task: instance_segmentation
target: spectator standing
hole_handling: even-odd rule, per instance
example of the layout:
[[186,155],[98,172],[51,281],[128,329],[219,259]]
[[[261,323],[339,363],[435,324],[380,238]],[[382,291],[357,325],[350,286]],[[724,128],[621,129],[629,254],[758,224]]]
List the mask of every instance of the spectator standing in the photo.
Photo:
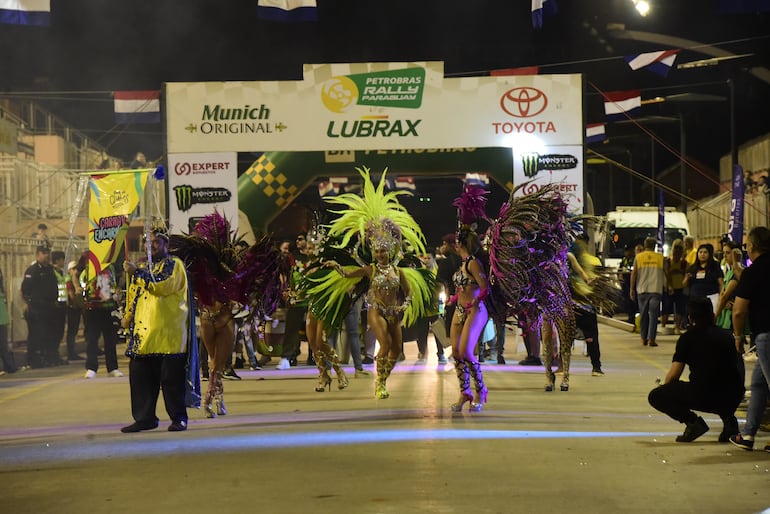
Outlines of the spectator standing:
[[[343,325],[345,330],[347,339],[347,344],[355,369],[355,378],[367,377],[370,373],[363,369],[362,363],[360,334],[361,318],[361,314],[364,298],[362,296],[351,303],[350,309],[344,319]],[[335,329],[328,335],[328,343],[332,349],[336,349],[339,330]]]
[[727,269],[725,273],[723,288],[718,301],[715,312],[716,324],[722,328],[732,331],[732,309],[735,297],[735,291],[743,272],[744,268],[742,261],[743,256],[740,248],[735,248],[725,245],[725,261]]
[[[289,369],[292,364],[296,365],[297,358],[300,353],[300,345],[301,333],[305,324],[305,319],[307,312],[307,306],[304,300],[296,297],[296,287],[310,260],[307,250],[307,234],[303,232],[296,236],[296,252],[292,254],[294,263],[290,273],[288,288],[286,292],[286,311],[285,328],[281,358],[276,369],[284,370]],[[315,365],[312,350],[308,349],[307,365]]]
[[[456,234],[452,233],[443,236],[439,252],[442,258],[437,260],[436,280],[443,286],[447,300],[454,292],[453,276],[462,263],[462,259],[457,252]],[[456,305],[445,300],[444,305],[444,317],[446,334],[449,334],[451,330],[451,321],[453,317]],[[437,354],[439,364],[446,364],[446,359],[443,346],[437,344]]]
[[50,263],[50,250],[47,246],[41,245],[36,248],[36,260],[26,271],[21,287],[22,296],[25,302],[25,317],[28,327],[27,352],[27,365],[33,368],[43,367],[49,364],[44,360],[45,350],[53,336],[51,321],[53,317],[56,306],[58,295],[57,279],[53,267]]
[[627,322],[635,326],[635,316],[637,312],[637,304],[632,298],[630,294],[630,278],[636,253],[633,246],[630,243],[624,247],[624,254],[620,262],[618,273],[624,300],[625,300],[625,311],[627,315]]
[[77,352],[75,347],[76,339],[85,306],[83,289],[80,284],[79,277],[85,266],[85,260],[81,257],[82,266],[79,266],[77,261],[71,261],[68,265],[68,278],[66,284],[68,298],[66,307],[67,315],[66,344],[68,361],[84,360]]
[[44,246],[50,250],[51,244],[49,237],[47,233],[48,228],[45,223],[41,223],[37,225],[37,230],[32,235],[36,240],[38,246]]
[[117,303],[114,297],[117,292],[117,284],[115,271],[112,264],[108,264],[93,277],[89,276],[89,270],[88,266],[81,274],[80,281],[84,284],[85,296],[85,318],[86,360],[85,364],[86,370],[84,378],[92,379],[97,375],[99,350],[98,345],[100,335],[103,340],[105,361],[108,377],[122,377],[123,373],[119,370],[116,347],[118,338],[117,328],[113,320],[112,312],[117,308]]
[[7,298],[2,269],[0,269],[0,360],[2,360],[3,366],[2,374],[9,373],[15,373],[17,370],[15,363],[13,354],[9,346],[8,335],[8,327],[10,320],[7,303]]
[[665,330],[670,315],[674,313],[674,334],[679,335],[681,330],[686,308],[686,298],[684,294],[684,278],[687,267],[687,262],[685,258],[683,243],[681,239],[677,239],[672,243],[671,255],[664,260],[664,271],[666,282],[666,290],[663,296],[663,303],[662,326]]
[[647,237],[644,242],[644,251],[636,255],[631,276],[630,294],[632,299],[637,298],[640,315],[640,329],[641,341],[644,346],[658,346],[656,340],[657,326],[664,283],[663,255],[655,251],[656,242],[655,238]]
[[718,302],[718,297],[724,285],[724,279],[721,267],[714,257],[713,245],[706,243],[699,246],[697,252],[697,259],[696,263],[688,268],[683,281],[683,285],[689,288],[689,296],[692,298],[706,296],[712,301],[712,308],[715,309]]
[[683,241],[684,245],[684,255],[688,265],[688,267],[695,264],[697,260],[697,250],[695,247],[695,238],[689,235],[684,237]]
[[[758,360],[753,369],[750,384],[751,395],[747,409],[746,422],[741,433],[730,438],[731,443],[746,450],[751,450],[766,406],[770,387],[770,316],[766,313],[770,312],[770,229],[761,226],[752,228],[748,235],[746,246],[747,252],[752,264],[744,270],[736,290],[733,308],[733,331],[736,347],[739,353],[743,353],[743,340],[746,333],[746,320],[751,319],[751,327]],[[764,450],[770,453],[770,444],[766,444]]]
[[65,253],[60,251],[53,251],[51,254],[52,263],[57,281],[57,299],[56,306],[53,311],[52,328],[52,336],[49,341],[49,345],[44,352],[46,361],[52,365],[60,365],[64,363],[59,354],[59,347],[61,342],[64,337],[67,315],[67,300],[68,296],[67,289],[67,274],[64,269]]
[[[693,297],[688,304],[688,314],[691,328],[678,339],[671,366],[662,385],[651,391],[648,397],[650,405],[686,426],[683,434],[676,438],[676,442],[692,442],[710,429],[703,419],[692,410],[717,413],[723,421],[723,429],[719,437],[719,442],[727,442],[730,437],[738,433],[738,423],[734,414],[744,394],[742,361],[734,346],[729,332],[715,326],[711,302],[703,297]],[[689,381],[679,380],[686,365],[690,368]]]

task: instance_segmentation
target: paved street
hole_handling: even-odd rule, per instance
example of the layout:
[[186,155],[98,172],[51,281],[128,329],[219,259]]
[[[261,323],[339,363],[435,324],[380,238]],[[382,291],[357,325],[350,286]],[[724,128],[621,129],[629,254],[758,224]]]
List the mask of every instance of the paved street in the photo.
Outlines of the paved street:
[[770,439],[770,433],[759,433],[758,451],[748,452],[715,441],[722,427],[717,415],[704,415],[712,430],[692,444],[674,443],[683,426],[651,410],[646,394],[669,367],[676,336],[660,336],[658,348],[642,347],[637,335],[603,323],[600,327],[604,377],[592,377],[590,363],[578,344],[573,360],[570,391],[545,393],[542,368],[513,365],[524,356],[513,335],[508,338],[507,365],[484,365],[490,400],[481,413],[451,414],[449,407],[459,393],[453,365],[439,366],[433,354],[426,365],[416,365],[416,344],[406,343],[407,360],[399,364],[388,382],[389,400],[373,399],[373,377],[352,379],[349,389],[315,393],[316,369],[303,366],[285,371],[275,370],[276,359],[262,371],[240,371],[243,380],[224,383],[228,415],[206,420],[201,411],[190,410],[189,431],[169,434],[161,401],[159,429],[136,434],[121,434],[118,428],[131,422],[127,378],[108,378],[102,366],[95,380],[85,380],[79,364],[0,377],[0,495],[3,513],[173,513],[184,512],[357,513],[462,512],[531,513],[648,512],[748,513],[770,508],[770,454],[760,451]]

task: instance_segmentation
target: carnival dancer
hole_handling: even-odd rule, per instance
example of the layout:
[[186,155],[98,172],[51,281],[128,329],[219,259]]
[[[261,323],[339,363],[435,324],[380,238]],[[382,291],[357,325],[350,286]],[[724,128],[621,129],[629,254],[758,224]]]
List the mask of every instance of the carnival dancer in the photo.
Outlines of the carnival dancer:
[[[376,360],[377,376],[375,386],[375,398],[382,399],[390,397],[385,384],[403,348],[401,325],[409,326],[426,313],[426,307],[432,304],[434,282],[429,271],[420,267],[416,255],[425,252],[425,240],[421,230],[413,218],[397,200],[398,195],[411,194],[404,191],[384,192],[385,171],[376,187],[372,182],[368,168],[358,169],[364,181],[362,197],[351,193],[325,198],[328,203],[343,206],[343,210],[331,212],[341,215],[329,225],[329,236],[342,236],[339,248],[345,248],[357,236],[358,242],[352,255],[357,265],[344,265],[334,260],[325,261],[324,266],[338,271],[316,279],[317,285],[310,291],[325,294],[327,298],[312,301],[316,317],[328,319],[345,316],[349,308],[351,297],[347,292],[362,280],[368,281],[365,299],[368,306],[367,319],[381,345]],[[404,246],[415,252],[405,257]],[[415,267],[408,268],[410,261]]]
[[192,285],[200,316],[201,336],[209,356],[209,374],[208,389],[202,403],[206,416],[210,418],[227,413],[223,395],[223,374],[232,354],[234,342],[234,316],[242,306],[249,306],[249,316],[261,318],[272,313],[275,309],[281,295],[280,265],[281,259],[278,251],[270,238],[264,238],[245,251],[238,244],[240,240],[231,229],[230,223],[220,213],[215,212],[200,219],[190,235],[174,235],[171,240],[172,252],[183,259],[191,276]]
[[[540,185],[538,191],[518,197],[517,192],[528,183],[523,183],[513,190],[507,203],[503,205],[497,218],[489,229],[490,281],[494,286],[492,290],[496,299],[496,304],[509,306],[513,314],[522,319],[535,331],[547,323],[555,324],[559,337],[563,376],[560,389],[566,392],[569,388],[569,376],[571,349],[576,331],[575,318],[569,286],[567,255],[570,245],[570,227],[566,220],[567,214],[567,204],[558,192],[558,186],[552,184]],[[554,345],[543,342],[543,359],[546,377],[545,391],[553,391],[555,379],[551,366]]]
[[313,305],[313,295],[307,295],[305,291],[306,287],[312,287],[312,281],[306,281],[303,277],[313,274],[315,270],[322,266],[321,257],[326,237],[325,232],[317,222],[314,227],[309,230],[306,236],[306,253],[311,256],[311,260],[304,269],[304,274],[299,284],[298,292],[300,296],[308,301],[308,308],[306,318],[306,334],[309,350],[312,354],[316,365],[319,371],[319,382],[315,388],[315,392],[323,392],[331,387],[332,378],[328,370],[333,369],[336,374],[338,382],[338,389],[345,389],[349,384],[349,380],[339,361],[336,350],[327,343],[327,334],[334,328],[338,328],[338,325],[330,326],[324,324],[323,320],[315,315]]
[[[455,368],[460,385],[460,399],[450,407],[453,412],[460,412],[466,402],[470,402],[470,412],[480,412],[487,400],[488,390],[484,383],[481,366],[476,355],[476,348],[489,316],[485,300],[489,293],[486,258],[476,228],[477,220],[485,217],[484,211],[486,190],[476,186],[466,186],[461,196],[452,204],[458,208],[459,227],[456,248],[463,262],[453,276],[455,291],[448,303],[456,305],[450,327],[450,337]],[[470,380],[472,376],[475,387],[475,397],[470,388]]]

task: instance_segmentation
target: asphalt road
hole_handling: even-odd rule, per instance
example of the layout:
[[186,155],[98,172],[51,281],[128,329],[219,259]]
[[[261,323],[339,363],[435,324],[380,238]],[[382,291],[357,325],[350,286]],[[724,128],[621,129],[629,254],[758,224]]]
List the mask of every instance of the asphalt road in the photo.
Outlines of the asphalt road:
[[[348,389],[315,393],[315,369],[303,366],[284,371],[275,370],[276,359],[262,371],[241,371],[242,380],[225,382],[226,416],[206,420],[201,411],[190,410],[189,431],[169,434],[162,403],[158,411],[161,427],[148,433],[122,434],[119,427],[131,423],[128,378],[108,378],[103,367],[93,381],[82,378],[83,368],[73,365],[0,376],[0,504],[6,513],[174,513],[258,511],[275,513],[544,512],[658,512],[739,513],[760,512],[770,507],[770,454],[761,451],[770,435],[760,432],[757,451],[747,452],[716,441],[722,424],[716,415],[704,415],[712,430],[691,444],[673,442],[684,427],[651,409],[646,395],[668,368],[675,343],[675,336],[660,336],[658,348],[643,347],[635,334],[603,323],[600,328],[604,377],[592,377],[590,362],[576,347],[569,392],[543,392],[543,369],[516,365],[484,365],[490,400],[481,413],[451,414],[449,407],[459,393],[453,365],[439,366],[432,354],[427,364],[415,364],[416,344],[406,343],[407,360],[399,363],[387,385],[392,397],[377,401],[373,396],[373,377],[352,379]],[[511,334],[506,355],[511,364],[524,357]]]

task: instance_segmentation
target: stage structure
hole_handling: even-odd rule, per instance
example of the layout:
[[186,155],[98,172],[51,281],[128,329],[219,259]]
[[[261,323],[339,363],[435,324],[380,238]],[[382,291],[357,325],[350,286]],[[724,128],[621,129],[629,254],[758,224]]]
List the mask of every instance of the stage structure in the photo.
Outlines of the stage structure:
[[[377,171],[387,166],[391,175],[484,172],[507,187],[530,181],[523,194],[545,183],[559,183],[573,212],[583,212],[583,152],[584,130],[582,78],[581,74],[445,78],[442,62],[415,62],[407,63],[361,63],[305,65],[303,81],[166,83],[164,90],[168,161],[169,215],[173,232],[188,231],[196,219],[216,209],[237,223],[240,208],[256,231],[263,231],[269,222],[317,177],[355,175],[355,166],[367,166]],[[238,177],[238,163],[248,157],[244,172]]]

